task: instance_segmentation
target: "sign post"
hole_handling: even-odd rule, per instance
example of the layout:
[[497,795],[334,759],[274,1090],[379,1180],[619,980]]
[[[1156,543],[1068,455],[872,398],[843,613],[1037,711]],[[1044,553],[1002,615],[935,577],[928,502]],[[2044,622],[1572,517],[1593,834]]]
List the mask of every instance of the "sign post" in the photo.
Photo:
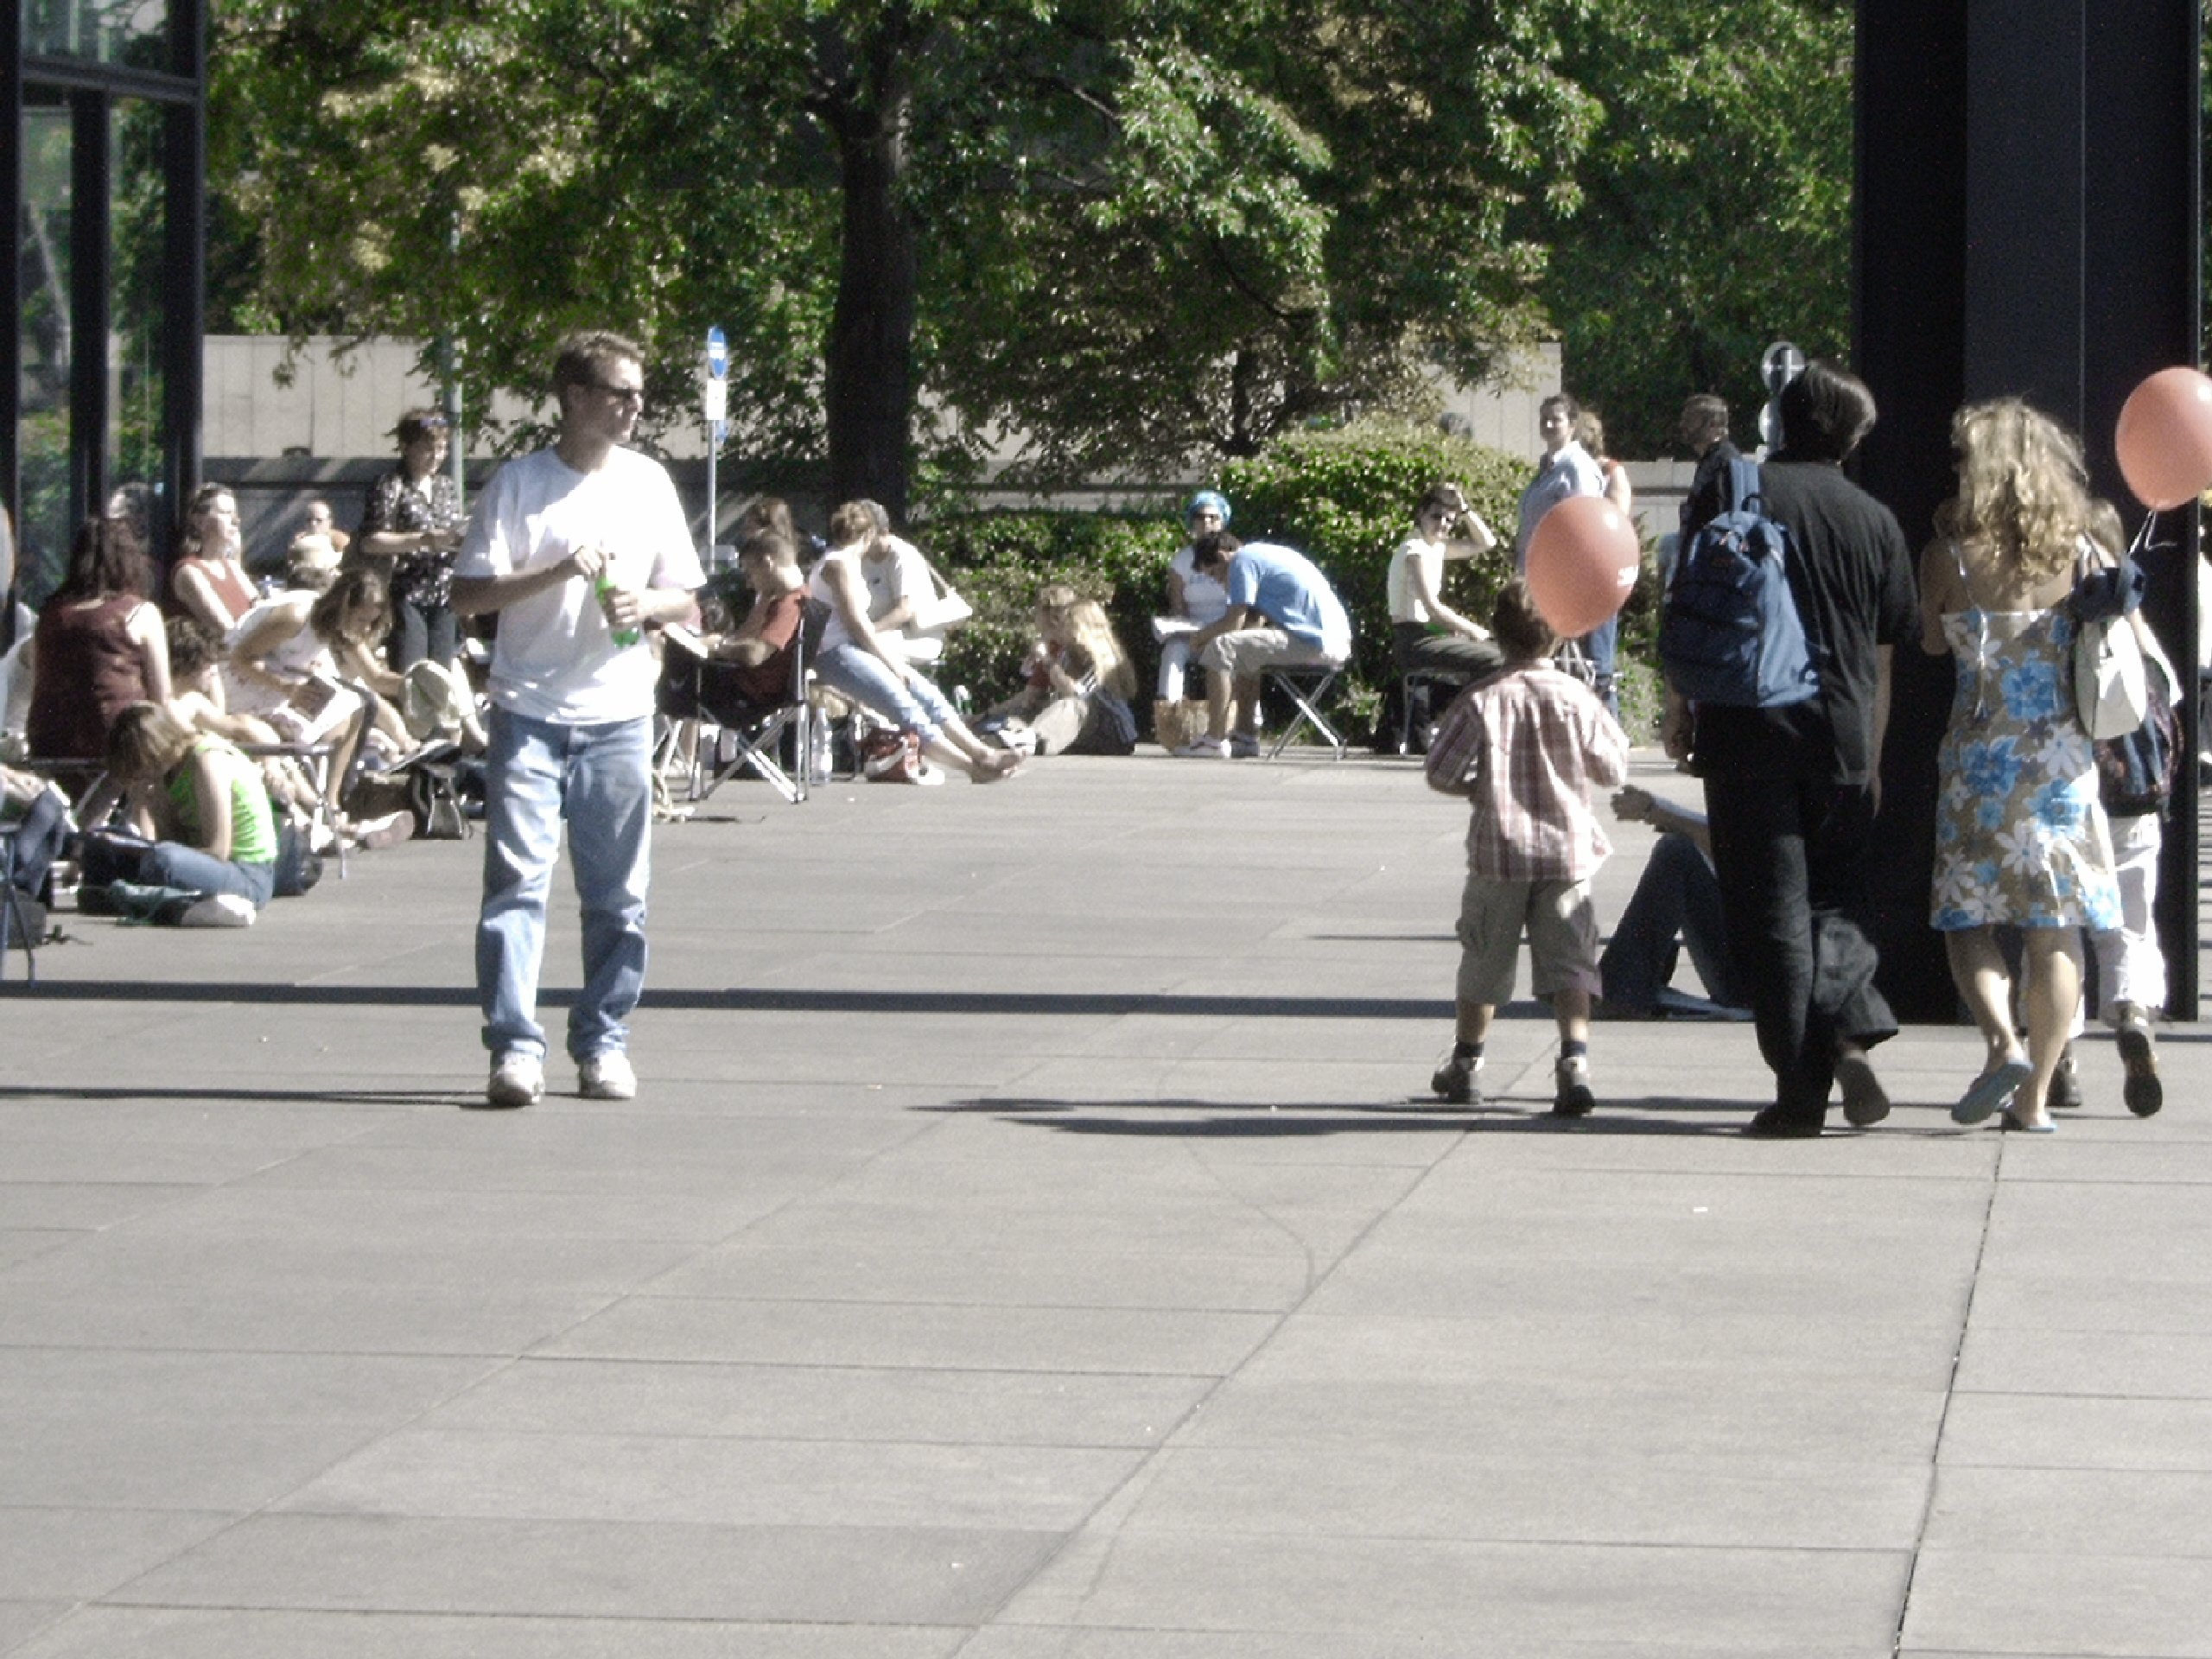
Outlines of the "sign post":
[[718,327],[711,327],[707,333],[705,346],[706,377],[702,404],[702,414],[708,437],[707,474],[706,563],[711,569],[718,537],[718,506],[717,467],[719,450],[727,434],[728,348],[723,331]]

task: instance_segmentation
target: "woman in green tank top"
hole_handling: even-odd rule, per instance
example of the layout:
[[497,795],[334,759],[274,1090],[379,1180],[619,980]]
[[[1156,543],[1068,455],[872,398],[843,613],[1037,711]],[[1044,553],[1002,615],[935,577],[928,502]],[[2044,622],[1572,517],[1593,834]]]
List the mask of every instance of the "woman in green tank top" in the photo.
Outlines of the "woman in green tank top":
[[279,843],[276,820],[259,769],[226,740],[194,734],[161,704],[140,702],[120,712],[111,731],[106,760],[112,782],[126,790],[133,818],[156,838],[142,860],[137,879],[142,882],[245,898],[258,910],[271,898]]

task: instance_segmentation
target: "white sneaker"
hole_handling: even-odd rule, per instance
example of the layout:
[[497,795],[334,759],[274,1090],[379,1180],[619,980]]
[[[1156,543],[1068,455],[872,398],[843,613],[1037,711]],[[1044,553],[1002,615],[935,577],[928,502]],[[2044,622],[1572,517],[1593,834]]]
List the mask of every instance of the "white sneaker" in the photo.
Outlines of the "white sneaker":
[[1230,746],[1228,740],[1201,737],[1174,749],[1172,753],[1178,757],[1187,758],[1226,759],[1230,755]]
[[182,927],[242,927],[252,925],[257,913],[250,900],[238,895],[225,893],[207,895],[184,910],[177,918],[176,925]]
[[495,1107],[515,1108],[531,1104],[542,1098],[543,1089],[543,1063],[538,1057],[524,1052],[511,1051],[497,1057],[486,1089],[486,1103]]
[[623,1051],[607,1050],[586,1058],[579,1065],[580,1092],[585,1098],[604,1100],[628,1100],[637,1096],[638,1084],[634,1071]]

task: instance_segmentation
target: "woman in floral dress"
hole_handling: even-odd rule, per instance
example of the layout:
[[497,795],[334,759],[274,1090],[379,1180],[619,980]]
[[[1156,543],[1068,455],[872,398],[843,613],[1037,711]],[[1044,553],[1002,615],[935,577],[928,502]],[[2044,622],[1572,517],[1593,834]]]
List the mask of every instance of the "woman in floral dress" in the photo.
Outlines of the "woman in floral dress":
[[362,562],[385,576],[393,613],[385,652],[391,670],[401,674],[419,659],[450,665],[458,650],[458,623],[450,604],[451,573],[463,531],[463,518],[454,483],[442,467],[448,450],[448,423],[435,410],[416,409],[402,415],[394,431],[400,445],[400,465],[378,480],[369,494],[356,544]]
[[[1958,679],[1950,721],[1941,747],[1932,923],[1945,937],[1951,973],[1987,1045],[1984,1068],[1952,1112],[1959,1122],[1975,1123],[2002,1109],[2005,1128],[2044,1132],[2051,1128],[2046,1102],[2081,990],[2081,927],[2112,927],[2120,906],[2108,828],[2100,804],[2093,746],[2075,710],[2070,666],[2075,623],[2066,607],[2081,557],[2102,558],[2082,537],[2088,507],[2080,446],[2062,427],[2016,398],[1967,405],[1952,422],[1959,491],[1936,514],[1937,537],[1922,556],[1923,650],[1955,657]],[[2011,980],[1994,930],[2009,925],[2022,933],[2028,1043],[2024,1054],[2011,1019]]]

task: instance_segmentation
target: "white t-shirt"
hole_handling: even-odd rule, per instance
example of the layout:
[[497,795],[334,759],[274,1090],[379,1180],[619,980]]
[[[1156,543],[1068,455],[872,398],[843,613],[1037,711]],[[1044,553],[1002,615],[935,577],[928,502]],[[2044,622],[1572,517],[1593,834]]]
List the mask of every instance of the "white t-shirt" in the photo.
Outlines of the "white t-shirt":
[[1220,620],[1228,608],[1228,594],[1223,584],[1210,574],[1201,574],[1195,569],[1193,544],[1186,543],[1175,556],[1170,569],[1182,579],[1185,613],[1194,624],[1203,628]]
[[1429,543],[1416,537],[1409,537],[1396,548],[1386,574],[1386,591],[1389,616],[1393,623],[1430,623],[1435,620],[1430,607],[1421,597],[1410,568],[1417,563],[1427,571],[1429,592],[1440,593],[1446,550],[1443,542]]
[[[858,575],[865,569],[867,561],[851,549],[832,549],[819,559],[810,574],[807,590],[809,600],[821,606],[828,612],[819,647],[823,652],[855,643],[836,603],[828,571],[834,562]],[[868,592],[862,577],[863,596]]]
[[[632,450],[616,448],[594,473],[577,473],[549,448],[503,467],[478,500],[454,570],[459,577],[493,577],[558,564],[578,547],[597,543],[611,555],[610,579],[621,587],[696,590],[705,580],[674,485],[661,465]],[[659,665],[646,645],[617,645],[592,583],[573,579],[509,604],[499,612],[489,692],[496,705],[528,718],[570,726],[650,716]]]
[[887,537],[890,556],[879,563],[863,556],[855,562],[868,595],[868,612],[872,620],[883,615],[904,601],[933,599],[935,591],[925,556],[914,544],[898,537]]

